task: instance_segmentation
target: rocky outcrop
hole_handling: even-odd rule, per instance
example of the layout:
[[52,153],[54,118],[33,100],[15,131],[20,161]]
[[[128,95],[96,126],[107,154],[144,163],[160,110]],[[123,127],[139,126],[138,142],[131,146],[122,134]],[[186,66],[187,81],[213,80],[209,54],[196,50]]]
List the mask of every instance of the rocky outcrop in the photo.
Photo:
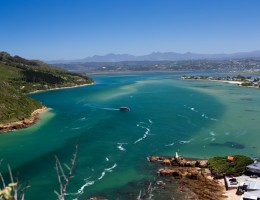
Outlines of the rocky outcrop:
[[201,199],[210,200],[219,200],[223,199],[223,187],[211,178],[210,177],[210,172],[208,168],[207,169],[208,164],[208,160],[190,159],[185,159],[181,157],[165,157],[151,156],[146,159],[151,162],[155,163],[159,163],[159,168],[157,174],[159,180],[156,184],[165,190],[170,189],[173,184],[175,189],[183,195],[184,195],[184,199],[193,199],[197,200]]
[[165,157],[151,156],[146,159],[151,162],[161,162],[162,165],[176,166],[179,167],[195,167],[206,168],[207,166],[207,160],[201,160],[185,159],[181,157]]
[[157,173],[159,176],[168,177],[172,177],[176,179],[180,179],[184,177],[194,179],[198,178],[199,172],[197,168],[185,167],[186,168],[180,167],[175,167],[173,168],[160,168],[157,172]]
[[146,159],[151,162],[155,162],[159,160],[159,157],[155,156],[151,156]]
[[26,128],[33,124],[35,124],[39,117],[39,115],[47,110],[47,107],[43,107],[39,109],[38,109],[33,112],[29,118],[25,118],[21,120],[14,122],[7,123],[3,124],[0,124],[0,133],[6,132],[19,129]]

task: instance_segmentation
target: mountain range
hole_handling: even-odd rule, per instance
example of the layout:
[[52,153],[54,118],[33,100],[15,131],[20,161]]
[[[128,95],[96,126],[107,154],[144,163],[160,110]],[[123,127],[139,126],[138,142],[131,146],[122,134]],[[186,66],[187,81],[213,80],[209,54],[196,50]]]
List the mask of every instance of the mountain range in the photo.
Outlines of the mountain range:
[[163,52],[154,52],[150,54],[140,56],[136,56],[129,54],[112,54],[114,53],[103,55],[95,55],[93,56],[75,60],[60,60],[46,61],[47,63],[52,64],[62,63],[66,64],[73,63],[99,62],[112,62],[133,61],[171,61],[188,60],[209,59],[213,60],[216,59],[227,59],[248,58],[260,58],[260,50],[256,51],[246,52],[242,52],[227,54],[207,54],[191,53],[189,52],[185,53],[167,52],[161,53]]

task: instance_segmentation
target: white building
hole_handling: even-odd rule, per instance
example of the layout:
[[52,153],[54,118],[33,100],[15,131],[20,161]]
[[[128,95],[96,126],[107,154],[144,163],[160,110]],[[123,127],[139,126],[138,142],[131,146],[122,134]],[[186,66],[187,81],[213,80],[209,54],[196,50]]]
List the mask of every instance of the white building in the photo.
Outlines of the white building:
[[242,196],[242,199],[245,200],[259,200],[260,198],[260,191],[253,191],[249,192],[245,192]]
[[246,167],[246,171],[253,173],[258,174],[260,175],[260,162],[255,162],[257,163],[253,163],[249,165]]
[[260,200],[260,180],[253,181],[249,180],[251,181],[246,181],[243,186],[245,188],[246,192],[244,192],[243,196],[242,194],[242,199],[245,200]]

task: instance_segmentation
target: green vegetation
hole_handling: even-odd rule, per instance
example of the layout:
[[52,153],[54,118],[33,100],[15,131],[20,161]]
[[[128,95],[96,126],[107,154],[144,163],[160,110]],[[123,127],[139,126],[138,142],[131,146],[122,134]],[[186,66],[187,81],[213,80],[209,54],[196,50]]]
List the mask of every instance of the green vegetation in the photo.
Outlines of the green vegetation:
[[251,86],[251,83],[249,82],[245,82],[241,83],[241,85],[242,86],[246,87]]
[[235,155],[231,157],[235,158],[231,161],[227,160],[227,157],[214,157],[209,159],[208,162],[209,168],[211,171],[213,175],[213,176],[218,177],[225,175],[229,175],[238,176],[244,173],[245,171],[245,167],[250,164],[254,162],[253,161],[251,158],[241,155]]
[[17,119],[21,120],[21,119],[29,117],[34,110],[42,107],[42,104],[22,94],[13,87],[11,86],[5,81],[0,80],[0,122],[3,123],[12,121],[16,121]]
[[23,94],[40,90],[44,90],[53,88],[70,87],[78,85],[87,84],[93,82],[92,79],[89,78],[80,74],[72,73],[65,70],[54,67],[40,61],[32,60],[27,60],[18,56],[12,56],[5,52],[0,52],[0,123],[4,123],[14,121],[29,117],[34,110],[43,106],[41,104]]

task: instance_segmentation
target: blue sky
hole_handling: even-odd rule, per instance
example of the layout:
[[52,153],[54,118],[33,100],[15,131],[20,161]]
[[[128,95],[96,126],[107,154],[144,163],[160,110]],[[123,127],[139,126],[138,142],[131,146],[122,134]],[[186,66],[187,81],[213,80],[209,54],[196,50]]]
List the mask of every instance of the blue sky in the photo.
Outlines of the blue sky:
[[183,53],[187,52],[202,53],[227,53],[260,50],[260,0],[255,0],[0,0],[0,15],[1,19],[0,38],[0,51],[6,51],[14,55],[19,55],[31,59],[53,60],[60,59],[74,59],[97,55],[103,55],[109,53],[126,53],[136,55],[142,55],[154,52],[176,52]]

